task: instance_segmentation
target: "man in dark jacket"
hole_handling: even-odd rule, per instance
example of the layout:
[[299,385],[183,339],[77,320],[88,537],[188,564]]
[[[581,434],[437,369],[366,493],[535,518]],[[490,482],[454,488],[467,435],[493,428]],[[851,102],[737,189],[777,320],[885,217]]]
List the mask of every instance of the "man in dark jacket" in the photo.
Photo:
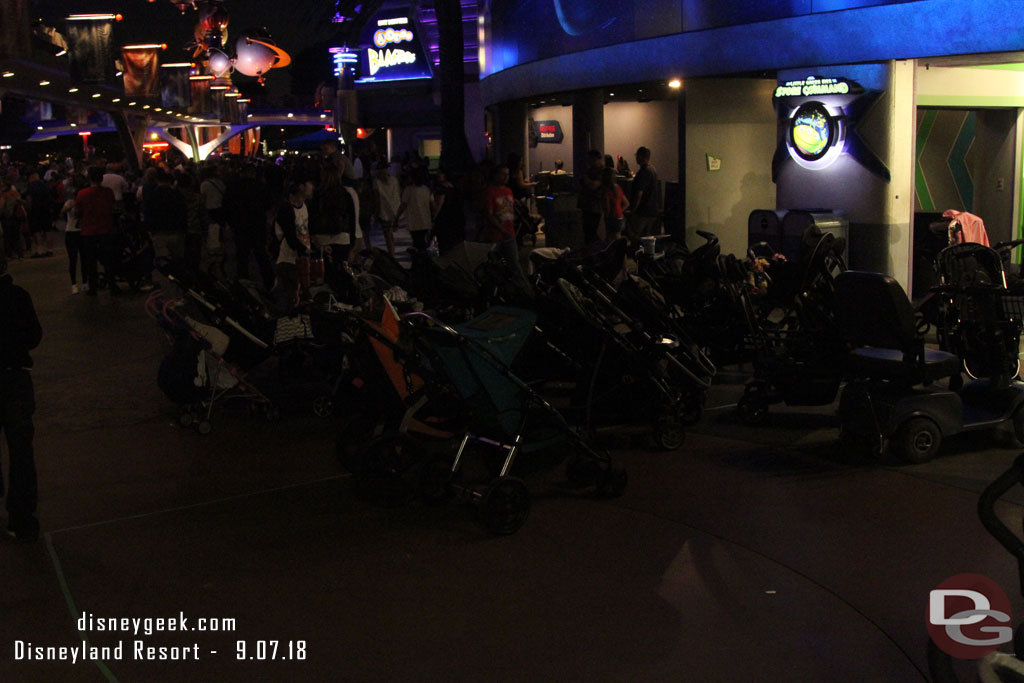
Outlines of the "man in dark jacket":
[[35,408],[34,393],[31,375],[32,360],[29,352],[40,343],[42,331],[28,292],[14,284],[7,270],[6,256],[0,251],[0,429],[6,436],[10,461],[6,494],[6,507],[8,514],[8,534],[24,541],[35,541],[39,534],[39,524],[36,517],[37,497],[37,482],[33,448],[34,427],[32,417]]

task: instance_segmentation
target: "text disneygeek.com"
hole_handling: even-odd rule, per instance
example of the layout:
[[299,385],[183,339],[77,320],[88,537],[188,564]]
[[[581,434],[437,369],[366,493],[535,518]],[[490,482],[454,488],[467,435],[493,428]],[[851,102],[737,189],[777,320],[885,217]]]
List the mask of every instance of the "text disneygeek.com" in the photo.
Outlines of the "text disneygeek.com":
[[[73,663],[134,660],[139,661],[192,661],[211,656],[218,657],[218,650],[202,645],[197,641],[184,644],[167,645],[157,642],[161,633],[226,633],[236,631],[237,621],[232,618],[191,618],[182,613],[170,617],[122,618],[100,617],[85,612],[75,622],[82,639],[70,644],[42,644],[25,640],[15,640],[13,644],[13,657],[15,661],[65,661]],[[237,660],[306,660],[306,640],[234,640],[233,647],[220,645],[223,657],[233,657]],[[89,642],[88,633],[119,634],[130,634],[133,638],[95,645]]]

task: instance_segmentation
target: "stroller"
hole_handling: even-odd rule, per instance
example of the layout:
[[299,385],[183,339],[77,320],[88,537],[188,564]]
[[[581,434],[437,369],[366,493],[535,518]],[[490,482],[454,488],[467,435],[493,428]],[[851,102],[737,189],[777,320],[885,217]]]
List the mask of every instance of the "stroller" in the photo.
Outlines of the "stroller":
[[1005,384],[1017,377],[1020,370],[1019,345],[1024,317],[1024,291],[1009,290],[1000,253],[995,249],[975,243],[960,243],[943,249],[935,259],[940,282],[919,306],[921,329],[934,323],[940,348],[961,357],[964,372],[971,378],[992,378],[997,382]]
[[194,426],[201,435],[212,432],[211,416],[215,405],[228,400],[246,401],[251,413],[262,412],[268,420],[276,420],[281,415],[272,401],[247,379],[248,371],[271,355],[270,346],[197,292],[189,289],[187,301],[166,300],[158,289],[146,301],[146,311],[170,336],[172,344],[158,371],[158,385],[171,400],[183,408],[178,420],[183,427]]
[[560,277],[558,285],[564,299],[589,330],[597,333],[596,339],[591,333],[589,345],[583,340],[571,347],[576,355],[589,347],[589,355],[581,364],[588,370],[582,422],[590,432],[600,423],[606,431],[620,431],[623,416],[632,424],[653,422],[652,433],[657,444],[668,451],[680,448],[685,438],[685,426],[698,420],[707,390],[715,373],[715,366],[651,294],[633,280],[624,281],[618,290],[595,273],[581,270],[575,282]]
[[761,424],[767,419],[769,405],[782,402],[790,406],[817,406],[830,404],[835,400],[842,378],[843,361],[849,349],[835,321],[834,304],[834,273],[846,270],[841,255],[842,248],[831,233],[818,234],[813,248],[801,263],[781,262],[783,277],[771,279],[767,286],[772,306],[755,307],[749,288],[738,282],[732,282],[749,328],[750,345],[754,352],[754,378],[747,384],[736,408],[742,420],[751,425]]
[[[363,430],[368,440],[357,448],[352,445],[358,435],[349,430],[338,442],[339,457],[356,476],[358,485],[376,487],[394,500],[395,492],[408,494],[415,481],[423,497],[438,503],[459,494],[477,504],[482,525],[493,534],[513,534],[525,521],[529,512],[529,493],[524,481],[512,475],[519,456],[541,462],[539,451],[561,454],[567,443],[577,452],[566,470],[571,483],[594,486],[604,495],[619,495],[627,484],[625,471],[611,467],[608,458],[596,453],[572,430],[559,413],[509,369],[533,326],[534,314],[520,309],[496,307],[462,325],[452,328],[423,313],[410,314],[400,321],[392,308],[387,307],[380,323],[363,328],[391,388],[400,399],[398,411],[392,410],[392,424]],[[484,458],[487,472],[482,481],[466,483],[464,479],[471,444],[503,457],[498,460]]]

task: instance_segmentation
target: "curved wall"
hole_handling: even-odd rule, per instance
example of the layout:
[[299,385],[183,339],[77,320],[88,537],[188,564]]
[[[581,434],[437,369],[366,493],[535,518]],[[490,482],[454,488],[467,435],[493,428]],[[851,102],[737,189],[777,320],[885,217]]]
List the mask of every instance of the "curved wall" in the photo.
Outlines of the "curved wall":
[[[1019,17],[1024,9],[1021,0],[922,0],[837,10],[836,5],[864,4],[839,0],[792,0],[757,4],[778,7],[810,6],[812,13],[741,24],[694,30],[638,40],[617,40],[599,47],[579,48],[590,44],[579,35],[563,42],[569,53],[546,57],[559,44],[546,34],[555,29],[521,29],[512,40],[502,34],[502,21],[511,21],[512,32],[520,25],[518,15],[501,15],[492,3],[490,28],[485,43],[485,74],[481,87],[484,105],[549,93],[670,78],[750,73],[778,69],[974,53],[1024,50],[1024,24],[1006,21],[1008,17]],[[669,3],[655,0],[655,7],[677,6],[685,20],[688,8],[709,7],[718,1]],[[635,26],[637,13],[633,13],[633,29],[622,25],[607,34],[619,39],[642,34]],[[535,0],[524,5],[528,8],[568,7],[568,0]],[[645,4],[637,0],[618,3],[628,8]],[[740,12],[735,1],[726,0],[723,6]],[[732,16],[723,10],[718,10],[717,19]],[[813,11],[817,5],[833,11]],[[549,47],[531,47],[540,42]],[[551,24],[539,21],[537,27]]]

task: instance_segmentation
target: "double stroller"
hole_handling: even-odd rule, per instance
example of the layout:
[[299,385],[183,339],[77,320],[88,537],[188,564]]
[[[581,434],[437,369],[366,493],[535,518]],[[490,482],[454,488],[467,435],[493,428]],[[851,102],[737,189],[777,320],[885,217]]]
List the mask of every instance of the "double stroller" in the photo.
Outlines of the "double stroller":
[[[608,458],[594,451],[545,400],[517,376],[510,368],[534,326],[535,314],[518,308],[494,307],[462,325],[449,326],[424,313],[413,313],[401,318],[386,301],[371,318],[347,313],[353,333],[365,352],[347,384],[361,394],[365,413],[347,416],[337,442],[338,457],[364,491],[384,503],[404,502],[417,494],[436,503],[459,495],[477,505],[482,525],[493,534],[512,534],[525,522],[531,505],[527,485],[516,473],[549,465],[573,453],[565,474],[572,484],[594,487],[601,495],[620,495],[626,484],[626,472],[612,467]],[[471,465],[471,452],[481,455]],[[474,465],[477,476],[466,477]]]

